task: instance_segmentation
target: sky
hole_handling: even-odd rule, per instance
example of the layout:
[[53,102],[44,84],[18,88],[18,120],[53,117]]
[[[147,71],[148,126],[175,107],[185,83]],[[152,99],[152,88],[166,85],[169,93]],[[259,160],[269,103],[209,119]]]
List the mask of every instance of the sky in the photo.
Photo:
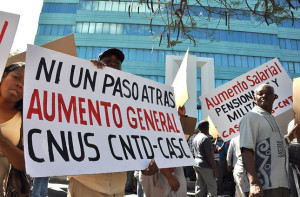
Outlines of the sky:
[[13,45],[11,49],[11,52],[18,50],[21,52],[26,51],[27,47],[27,44],[33,44],[34,40],[37,30],[39,17],[41,10],[43,2],[43,0],[0,0],[0,10],[6,12],[12,13],[20,15],[20,18],[17,31],[15,37]]

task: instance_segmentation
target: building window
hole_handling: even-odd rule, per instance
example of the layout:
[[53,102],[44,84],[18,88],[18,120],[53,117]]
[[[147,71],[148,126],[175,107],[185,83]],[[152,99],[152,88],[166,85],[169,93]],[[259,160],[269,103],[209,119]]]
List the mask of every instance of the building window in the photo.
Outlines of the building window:
[[300,74],[300,63],[298,62],[296,63],[294,63],[294,72],[298,74],[299,72]]
[[215,79],[215,88],[219,88],[217,87],[221,86],[226,83],[230,81],[231,80],[225,79]]
[[77,5],[79,4],[71,3],[45,3],[43,4],[42,13],[76,13],[77,11]]
[[[145,25],[141,24],[137,24],[103,23],[99,23],[77,22],[76,29],[76,33],[84,33],[95,34],[93,33],[102,34],[107,34],[130,35],[147,36],[158,35],[164,31],[164,26],[153,25],[151,30],[148,24]],[[245,32],[231,31],[220,30],[206,29],[197,29],[195,30],[191,29],[193,35],[198,39],[219,40],[223,41],[238,42],[242,42],[259,44],[272,45],[277,45],[277,36],[270,34],[262,34]],[[292,43],[293,48],[298,45],[297,40]],[[177,33],[171,33],[171,37],[177,37]],[[286,40],[281,39],[280,42],[285,45]]]
[[290,39],[279,39],[279,45],[281,49],[294,50],[300,50],[300,40]]
[[70,25],[44,25],[40,24],[38,28],[38,35],[58,35],[62,36],[72,34],[70,33],[74,33],[75,27]]
[[[245,56],[238,55],[224,54],[202,53],[194,52],[190,52],[191,55],[196,55],[199,57],[206,57],[213,58],[216,66],[231,67],[242,67],[251,69],[265,63],[274,58],[272,57]],[[152,62],[156,62],[165,63],[165,55],[173,55],[184,56],[186,51],[180,51],[158,50],[145,49],[125,48],[121,48],[121,49],[125,55],[127,61],[137,61]],[[94,47],[87,47],[81,46],[77,48],[77,53],[78,57],[85,59],[97,59],[99,54],[100,53],[107,49],[106,48]],[[295,73],[299,72],[299,66],[295,64],[291,64],[290,68],[287,62],[282,64],[284,65],[286,71],[290,73]],[[39,31],[43,31],[44,27],[39,29]],[[217,85],[220,82],[216,82]],[[223,84],[223,80],[221,84]]]
[[157,82],[162,83],[164,84],[165,82],[165,77],[163,76],[158,76],[154,75],[156,76],[150,75],[139,75],[137,76],[141,76],[141,77],[149,79]]
[[289,69],[288,62],[281,62],[282,65],[286,72],[289,72]]

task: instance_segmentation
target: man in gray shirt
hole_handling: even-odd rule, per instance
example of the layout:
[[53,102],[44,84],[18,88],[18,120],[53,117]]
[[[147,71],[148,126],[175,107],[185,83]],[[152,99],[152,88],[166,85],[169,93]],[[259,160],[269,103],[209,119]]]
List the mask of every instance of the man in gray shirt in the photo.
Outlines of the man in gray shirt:
[[219,175],[217,168],[214,161],[213,150],[211,139],[209,135],[209,121],[201,121],[197,126],[200,132],[193,140],[193,152],[195,159],[196,164],[194,167],[196,174],[195,197],[203,197],[207,191],[209,196],[216,197],[217,195],[217,188],[216,179]]

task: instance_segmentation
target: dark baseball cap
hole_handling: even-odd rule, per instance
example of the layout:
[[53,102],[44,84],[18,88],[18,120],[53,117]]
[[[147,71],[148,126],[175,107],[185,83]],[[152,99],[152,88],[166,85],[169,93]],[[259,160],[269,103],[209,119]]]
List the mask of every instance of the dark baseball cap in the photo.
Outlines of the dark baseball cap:
[[122,63],[124,61],[125,57],[124,53],[120,50],[116,48],[112,48],[105,50],[105,51],[100,54],[99,53],[98,60],[104,59],[103,58],[111,55],[115,55]]

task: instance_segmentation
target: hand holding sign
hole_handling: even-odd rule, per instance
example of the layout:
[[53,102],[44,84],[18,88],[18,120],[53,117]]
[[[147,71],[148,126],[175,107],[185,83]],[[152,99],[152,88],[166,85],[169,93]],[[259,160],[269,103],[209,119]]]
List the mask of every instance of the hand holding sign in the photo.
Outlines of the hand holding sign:
[[[26,59],[28,66],[25,71],[24,118],[24,129],[26,169],[33,176],[42,176],[65,175],[116,172],[121,171],[144,169],[148,166],[150,160],[154,158],[156,162],[161,168],[188,165],[192,165],[194,162],[183,135],[175,105],[173,92],[171,87],[107,67],[100,71],[88,61],[72,57],[35,46],[29,46]],[[45,171],[44,168],[55,169],[55,171]]]

